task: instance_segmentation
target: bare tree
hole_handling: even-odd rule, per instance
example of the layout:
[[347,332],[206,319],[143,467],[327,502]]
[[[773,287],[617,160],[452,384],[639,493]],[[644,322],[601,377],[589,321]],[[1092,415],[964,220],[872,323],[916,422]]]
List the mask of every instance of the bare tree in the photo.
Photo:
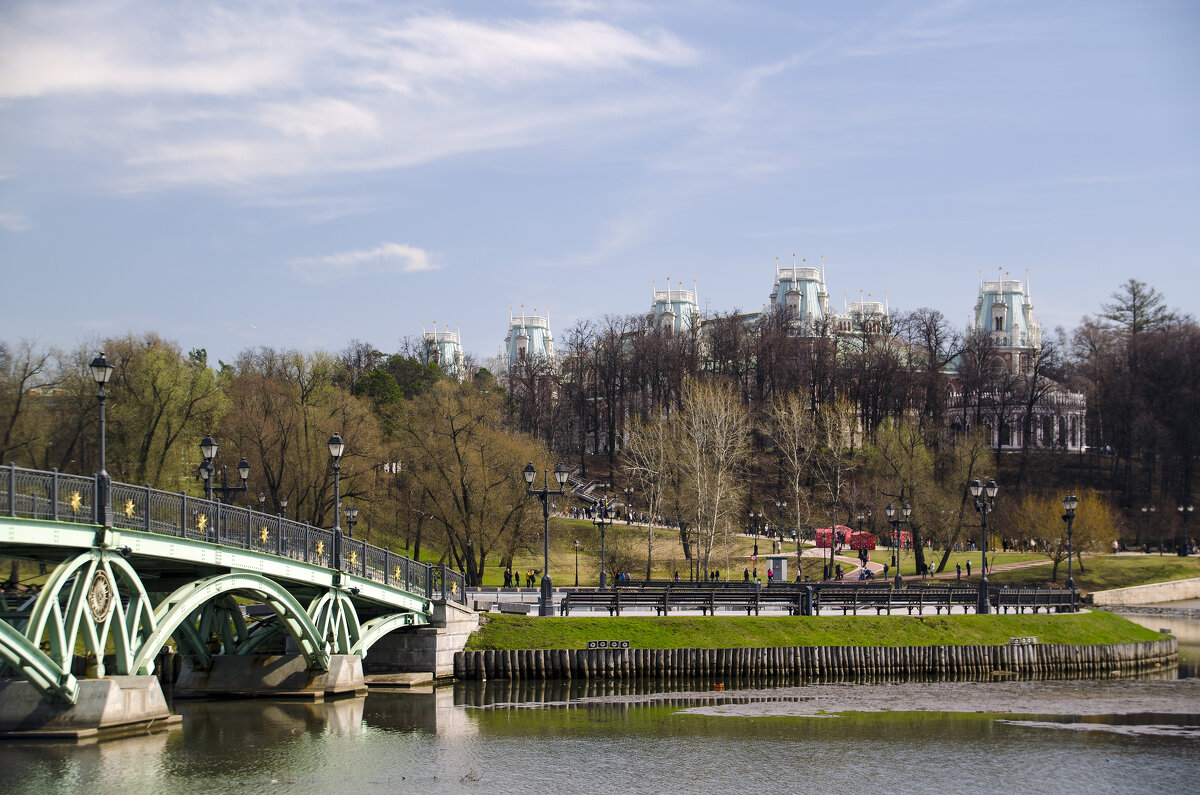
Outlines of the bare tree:
[[725,384],[690,381],[685,387],[683,406],[678,422],[678,458],[693,506],[694,527],[699,545],[699,562],[703,570],[708,568],[713,550],[719,537],[725,542],[727,566],[730,517],[738,513],[741,497],[745,487],[745,470],[749,453],[748,437],[750,430],[748,413],[732,389]]
[[637,489],[645,498],[649,518],[647,522],[647,542],[646,581],[651,577],[654,529],[654,519],[659,513],[675,459],[675,440],[672,425],[665,416],[660,415],[648,420],[635,422],[630,429],[623,453],[623,466],[627,477],[635,483]]
[[799,535],[802,529],[802,523],[809,521],[812,507],[812,491],[807,487],[812,474],[812,463],[818,444],[816,417],[798,393],[790,393],[777,397],[771,404],[769,419],[769,433],[782,464],[782,472],[790,503],[793,507],[794,531]]

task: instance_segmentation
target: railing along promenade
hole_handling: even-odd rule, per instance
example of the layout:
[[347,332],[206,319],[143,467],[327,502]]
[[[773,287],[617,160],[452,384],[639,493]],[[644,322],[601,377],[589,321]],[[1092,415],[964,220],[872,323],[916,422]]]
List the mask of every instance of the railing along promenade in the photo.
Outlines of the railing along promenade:
[[[675,610],[699,610],[711,616],[717,609],[742,610],[756,615],[764,608],[784,609],[791,615],[820,615],[822,610],[840,610],[842,615],[873,609],[878,614],[895,610],[918,611],[934,609],[939,615],[944,608],[948,615],[956,606],[966,613],[977,610],[979,589],[972,586],[911,585],[897,589],[889,582],[836,583],[826,582],[800,583],[776,583],[765,586],[735,581],[703,582],[652,582],[623,584],[606,590],[569,589],[559,603],[560,615],[569,615],[572,609],[605,609],[613,616],[631,608],[653,609],[661,616]],[[1074,611],[1079,596],[1068,589],[1048,588],[1010,588],[990,586],[987,599],[995,612]]]
[[[426,564],[359,540],[342,536],[340,555],[334,556],[335,535],[333,531],[244,508],[177,493],[113,482],[110,487],[114,527],[222,545],[276,556],[316,566],[334,568],[334,557],[340,557],[339,571],[432,599],[466,603],[464,575],[441,565]],[[5,483],[0,501],[0,516],[97,525],[96,477],[27,469],[10,464],[2,469]]]

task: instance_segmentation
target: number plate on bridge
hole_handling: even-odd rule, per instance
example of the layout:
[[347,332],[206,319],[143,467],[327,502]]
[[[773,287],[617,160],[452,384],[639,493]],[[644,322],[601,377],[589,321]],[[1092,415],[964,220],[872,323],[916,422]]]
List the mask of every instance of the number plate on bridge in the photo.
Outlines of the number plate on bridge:
[[626,649],[630,648],[630,642],[626,640],[591,640],[587,642],[587,649]]

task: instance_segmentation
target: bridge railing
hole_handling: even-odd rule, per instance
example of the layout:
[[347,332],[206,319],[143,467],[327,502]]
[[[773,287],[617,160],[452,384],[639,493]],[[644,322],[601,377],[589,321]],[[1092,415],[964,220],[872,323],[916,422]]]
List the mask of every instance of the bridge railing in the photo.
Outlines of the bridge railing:
[[[114,527],[219,544],[277,556],[329,568],[333,566],[335,536],[333,531],[253,510],[143,486],[113,483],[110,490]],[[3,468],[3,487],[0,491],[0,514],[13,517],[96,524],[95,501],[96,477],[24,469],[11,464]],[[341,571],[434,599],[466,603],[465,580],[461,574],[440,566],[423,563],[362,541],[342,536]]]

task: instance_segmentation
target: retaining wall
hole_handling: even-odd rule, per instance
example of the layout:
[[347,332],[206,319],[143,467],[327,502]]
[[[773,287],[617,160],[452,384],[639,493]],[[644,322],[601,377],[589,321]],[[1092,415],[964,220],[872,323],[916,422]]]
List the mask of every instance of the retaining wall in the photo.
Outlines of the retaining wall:
[[897,676],[968,677],[986,675],[999,671],[1018,675],[1127,674],[1178,663],[1178,641],[1174,637],[1158,641],[1107,645],[940,646],[884,647],[816,646],[728,649],[578,649],[474,651],[456,653],[454,663],[455,677],[462,680],[527,679],[620,679],[646,677],[778,676],[808,678],[893,675]]
[[1200,598],[1200,578],[1180,580],[1094,592],[1090,594],[1090,601],[1097,606],[1106,605],[1140,605]]

